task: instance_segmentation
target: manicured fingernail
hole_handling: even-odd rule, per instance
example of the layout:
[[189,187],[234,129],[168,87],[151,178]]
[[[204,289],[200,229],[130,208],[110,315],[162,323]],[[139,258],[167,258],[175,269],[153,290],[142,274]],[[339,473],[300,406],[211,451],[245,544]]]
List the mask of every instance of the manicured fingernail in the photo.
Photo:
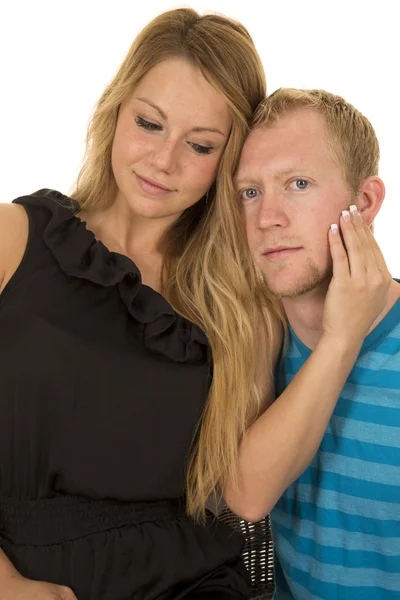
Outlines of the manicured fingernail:
[[350,211],[353,217],[355,217],[359,216],[359,213],[356,205],[351,205],[349,208]]
[[338,226],[337,224],[331,224],[331,231],[333,235],[338,235],[339,231]]
[[344,220],[346,221],[350,221],[350,213],[348,211],[344,210],[343,212],[342,210],[342,215]]

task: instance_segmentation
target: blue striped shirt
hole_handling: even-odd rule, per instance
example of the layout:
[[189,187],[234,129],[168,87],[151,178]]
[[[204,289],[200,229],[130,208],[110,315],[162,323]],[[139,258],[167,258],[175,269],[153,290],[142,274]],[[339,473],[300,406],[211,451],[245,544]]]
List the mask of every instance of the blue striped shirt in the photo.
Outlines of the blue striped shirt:
[[[365,340],[357,361],[343,389],[318,451],[311,465],[283,495],[271,513],[271,522],[276,551],[275,570],[277,600],[341,599],[364,600],[400,600],[400,299],[385,318]],[[292,332],[287,352],[278,370],[278,394],[285,388],[311,353]]]

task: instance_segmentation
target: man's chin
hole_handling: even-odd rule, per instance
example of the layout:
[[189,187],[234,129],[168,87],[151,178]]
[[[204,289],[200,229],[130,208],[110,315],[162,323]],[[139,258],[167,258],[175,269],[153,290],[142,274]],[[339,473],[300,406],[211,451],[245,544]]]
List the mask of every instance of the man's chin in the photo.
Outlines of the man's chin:
[[299,298],[303,297],[315,291],[319,286],[313,286],[300,286],[291,288],[277,289],[272,289],[272,295],[276,298],[280,300]]
[[302,278],[294,278],[289,281],[278,281],[279,278],[269,277],[264,274],[264,278],[273,296],[279,299],[285,299],[298,298],[317,291],[326,290],[332,275],[319,273],[315,267],[312,271]]

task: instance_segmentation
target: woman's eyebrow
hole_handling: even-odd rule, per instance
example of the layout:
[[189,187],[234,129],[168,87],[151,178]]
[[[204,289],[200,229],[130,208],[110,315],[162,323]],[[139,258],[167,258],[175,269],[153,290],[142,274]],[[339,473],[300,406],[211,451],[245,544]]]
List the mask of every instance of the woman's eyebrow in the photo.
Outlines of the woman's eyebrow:
[[160,115],[164,120],[167,120],[167,116],[166,115],[162,110],[162,109],[148,99],[144,97],[141,97],[136,99],[147,104],[154,108]]
[[217,133],[223,136],[223,137],[227,137],[226,136],[223,132],[216,128],[206,127],[195,127],[190,131],[197,132],[203,132],[205,131],[210,132]]
[[[156,110],[165,121],[168,120],[166,115],[162,109],[158,106],[145,97],[140,97],[136,99],[147,104]],[[195,127],[190,131],[195,132],[208,132],[217,133],[224,137],[227,137],[222,131],[217,128],[209,127]]]

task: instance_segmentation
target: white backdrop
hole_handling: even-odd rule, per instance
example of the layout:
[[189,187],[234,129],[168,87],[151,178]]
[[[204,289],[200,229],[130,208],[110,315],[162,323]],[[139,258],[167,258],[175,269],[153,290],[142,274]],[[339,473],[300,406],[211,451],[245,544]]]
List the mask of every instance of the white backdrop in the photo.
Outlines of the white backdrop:
[[18,196],[45,187],[54,188],[66,193],[70,190],[82,159],[87,122],[96,100],[113,75],[136,34],[148,21],[159,13],[180,6],[190,6],[201,12],[219,12],[240,20],[250,30],[265,66],[269,93],[280,86],[301,87],[320,87],[341,95],[354,104],[369,118],[376,130],[381,146],[381,175],[386,185],[386,200],[376,223],[376,235],[394,275],[400,276],[400,257],[397,231],[400,211],[397,194],[400,129],[398,102],[399,94],[400,38],[396,13],[400,8],[397,0],[300,0],[208,0],[193,0],[185,5],[166,0],[64,0],[2,0],[0,10],[0,128],[1,202],[7,202]]

